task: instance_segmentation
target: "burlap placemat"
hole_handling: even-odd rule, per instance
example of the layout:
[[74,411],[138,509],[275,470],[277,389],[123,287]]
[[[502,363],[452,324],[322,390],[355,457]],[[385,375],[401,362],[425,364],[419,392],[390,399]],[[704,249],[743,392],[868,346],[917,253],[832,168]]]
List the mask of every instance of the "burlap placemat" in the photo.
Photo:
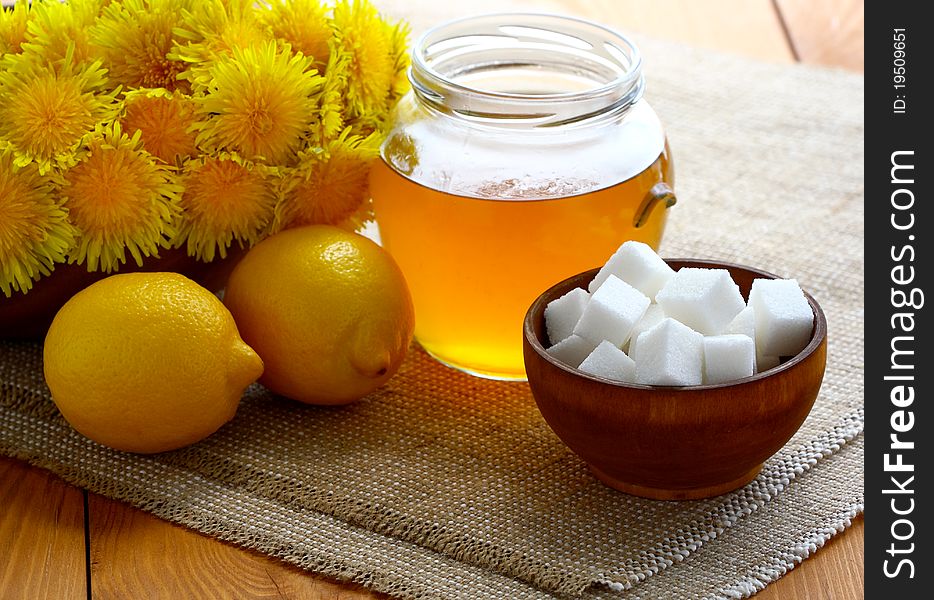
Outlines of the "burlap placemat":
[[862,508],[863,336],[862,79],[844,73],[764,64],[641,39],[650,66],[648,96],[668,127],[677,167],[679,203],[673,210],[662,251],[664,255],[718,258],[748,264],[797,278],[823,305],[829,324],[829,363],[821,394],[803,428],[746,488],[711,500],[675,503],[641,500],[600,485],[543,422],[525,384],[487,382],[444,368],[416,349],[392,382],[360,404],[343,408],[308,407],[271,396],[258,386],[249,389],[235,420],[202,444],[151,458],[114,452],[91,443],[68,428],[49,399],[41,374],[41,351],[36,344],[0,343],[0,452],[47,468],[69,481],[217,537],[266,552],[315,571],[360,582],[399,597],[534,598],[553,595],[638,598],[745,597],[775,579],[847,525]]

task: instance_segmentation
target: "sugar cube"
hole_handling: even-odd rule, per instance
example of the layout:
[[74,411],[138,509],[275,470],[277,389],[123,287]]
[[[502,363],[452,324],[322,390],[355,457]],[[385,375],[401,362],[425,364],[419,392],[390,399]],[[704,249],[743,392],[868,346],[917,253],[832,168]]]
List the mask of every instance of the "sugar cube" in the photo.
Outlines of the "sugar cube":
[[589,291],[593,294],[608,278],[610,274],[615,275],[652,299],[674,273],[665,261],[659,257],[651,247],[641,242],[633,241],[627,241],[621,245],[597,274],[589,286]]
[[743,334],[727,334],[705,337],[703,341],[704,351],[704,383],[712,384],[723,383],[751,376],[755,373],[756,364],[755,345],[753,339]]
[[722,333],[727,326],[745,306],[743,299],[738,287],[733,281],[728,271],[724,269],[685,268],[677,271],[656,295],[656,300],[667,316],[674,318],[691,328],[705,335],[716,335]]
[[578,367],[582,371],[594,375],[623,382],[633,382],[635,378],[635,362],[625,353],[609,341],[602,341]]
[[627,354],[631,356],[637,344],[638,336],[643,332],[649,329],[666,317],[662,308],[656,304],[651,304],[646,311],[642,318],[637,322],[632,331],[628,345]]
[[552,344],[558,343],[571,335],[576,324],[583,312],[590,298],[588,292],[581,288],[576,288],[551,302],[545,307],[544,315],[548,337]]
[[811,308],[796,280],[756,279],[752,285],[749,296],[749,304],[755,312],[757,350],[761,356],[794,356],[807,345],[812,333],[814,316]]
[[762,372],[778,366],[780,363],[780,357],[776,356],[772,356],[760,355],[757,351],[756,360],[756,372]]
[[632,357],[636,364],[636,382],[649,385],[671,385],[675,386],[698,385],[703,382],[703,356],[704,336],[670,317],[666,317],[654,326],[640,335],[638,344]]
[[633,287],[618,278],[614,275],[610,275],[597,291],[593,293],[579,320],[573,330],[573,334],[592,340],[595,344],[606,339],[620,348],[628,339],[634,326],[642,317],[650,304],[650,299]]
[[752,307],[746,305],[733,319],[727,326],[724,332],[728,334],[742,334],[755,340],[755,316]]
[[[755,330],[755,316],[753,308],[747,305],[733,320],[726,328],[725,333],[732,334],[740,334],[748,336],[755,342],[756,337]],[[772,368],[780,363],[779,357],[775,356],[765,356],[760,354],[757,349],[756,356],[756,373],[761,372]]]
[[598,344],[574,334],[553,345],[546,350],[549,354],[558,360],[570,366],[577,368],[589,355]]

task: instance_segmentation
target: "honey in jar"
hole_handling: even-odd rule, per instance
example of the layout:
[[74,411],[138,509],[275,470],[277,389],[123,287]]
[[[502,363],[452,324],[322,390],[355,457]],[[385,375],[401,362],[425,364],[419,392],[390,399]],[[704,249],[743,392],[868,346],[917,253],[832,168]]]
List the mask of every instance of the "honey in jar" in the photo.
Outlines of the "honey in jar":
[[448,23],[427,32],[415,45],[410,76],[413,89],[397,106],[394,126],[371,173],[371,192],[382,242],[398,262],[409,284],[416,310],[416,339],[429,353],[446,364],[477,375],[502,379],[524,379],[521,328],[526,309],[541,292],[564,278],[602,264],[624,240],[635,239],[658,248],[673,195],[673,168],[662,125],[642,95],[644,85],[638,51],[627,39],[601,26],[573,19],[541,15],[490,15]]

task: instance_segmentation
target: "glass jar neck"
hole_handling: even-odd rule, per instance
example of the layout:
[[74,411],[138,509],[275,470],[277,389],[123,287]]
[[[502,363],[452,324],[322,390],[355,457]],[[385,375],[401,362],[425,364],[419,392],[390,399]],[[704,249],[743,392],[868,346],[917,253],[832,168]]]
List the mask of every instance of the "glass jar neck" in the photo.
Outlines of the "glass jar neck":
[[415,44],[409,76],[416,98],[433,109],[466,121],[506,128],[538,128],[618,118],[642,97],[644,82],[641,71],[641,57],[636,46],[624,36],[597,24],[573,18],[540,14],[492,14],[448,22],[426,32]]

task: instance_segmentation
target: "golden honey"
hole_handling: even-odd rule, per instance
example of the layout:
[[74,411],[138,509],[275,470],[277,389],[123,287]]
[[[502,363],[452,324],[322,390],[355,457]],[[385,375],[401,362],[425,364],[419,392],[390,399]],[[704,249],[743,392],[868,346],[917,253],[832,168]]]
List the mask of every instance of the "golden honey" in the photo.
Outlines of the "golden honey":
[[[440,361],[477,375],[503,379],[523,379],[522,324],[526,310],[539,294],[562,279],[602,264],[624,240],[635,239],[658,248],[673,195],[673,168],[661,123],[643,99],[638,53],[628,40],[594,24],[545,15],[491,15],[443,25],[416,42],[410,76],[414,89],[396,108],[395,123],[370,174],[370,188],[382,242],[399,264],[411,290],[416,312],[415,339]],[[582,48],[602,48],[615,43],[618,51],[591,56]]]

